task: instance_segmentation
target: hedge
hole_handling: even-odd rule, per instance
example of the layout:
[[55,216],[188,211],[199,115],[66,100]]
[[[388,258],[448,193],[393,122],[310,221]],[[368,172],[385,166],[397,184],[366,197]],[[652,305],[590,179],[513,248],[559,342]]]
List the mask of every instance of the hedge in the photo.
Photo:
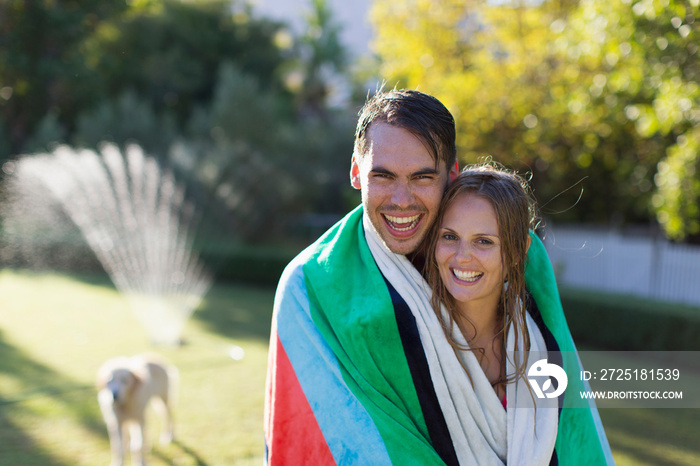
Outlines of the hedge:
[[299,250],[291,248],[280,248],[260,246],[237,246],[226,249],[200,251],[199,255],[205,263],[213,269],[216,280],[238,282],[260,285],[276,286],[283,271],[287,264],[298,254]]
[[700,351],[700,307],[658,301],[632,296],[611,294],[588,290],[562,288],[560,290],[564,311],[573,336],[577,344],[588,344],[605,349],[625,351]]

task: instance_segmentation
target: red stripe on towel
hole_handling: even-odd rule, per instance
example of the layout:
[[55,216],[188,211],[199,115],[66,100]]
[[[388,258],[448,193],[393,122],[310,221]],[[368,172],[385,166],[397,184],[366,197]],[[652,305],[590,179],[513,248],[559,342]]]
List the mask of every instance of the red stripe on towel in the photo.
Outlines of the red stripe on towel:
[[[268,388],[269,392],[268,410],[265,414],[267,448],[271,453],[267,463],[272,466],[279,465],[302,466],[310,464],[319,465],[336,465],[331,452],[325,440],[311,408],[299,382],[289,359],[278,337],[275,332],[273,343],[269,351],[276,351],[276,358],[269,359],[276,362],[276,366],[267,369],[276,372],[274,376],[269,378],[272,382]],[[277,384],[285,389],[279,391],[275,389]],[[291,439],[304,439],[300,442],[292,442]],[[270,431],[270,426],[274,426],[274,431]]]

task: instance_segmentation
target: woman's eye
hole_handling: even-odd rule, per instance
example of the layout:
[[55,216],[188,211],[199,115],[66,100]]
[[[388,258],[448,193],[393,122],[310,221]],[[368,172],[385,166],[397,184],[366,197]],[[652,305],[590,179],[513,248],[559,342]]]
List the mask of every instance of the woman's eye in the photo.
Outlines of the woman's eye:
[[492,240],[485,238],[481,238],[477,240],[477,244],[484,245],[482,246],[486,246],[494,244]]
[[449,241],[452,241],[457,239],[455,235],[450,233],[444,233],[441,238]]

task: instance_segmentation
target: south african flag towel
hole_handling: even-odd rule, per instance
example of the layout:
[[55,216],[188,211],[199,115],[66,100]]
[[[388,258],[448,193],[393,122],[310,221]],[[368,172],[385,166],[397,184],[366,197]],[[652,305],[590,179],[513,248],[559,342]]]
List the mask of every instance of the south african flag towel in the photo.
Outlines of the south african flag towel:
[[[361,207],[358,207],[298,256],[285,270],[276,294],[271,336],[265,403],[265,433],[266,461],[272,465],[323,465],[330,464],[387,465],[424,465],[459,464],[457,450],[470,447],[461,443],[457,449],[450,437],[451,416],[440,411],[442,393],[434,387],[443,382],[433,380],[415,320],[409,308],[379,269],[365,239]],[[553,463],[565,465],[594,465],[613,464],[606,438],[594,405],[569,404],[565,401],[560,412]],[[551,266],[541,243],[535,238],[529,254],[526,284],[538,307],[541,319],[562,353],[575,355],[564,360],[564,367],[569,375],[569,391],[578,389],[580,367],[561,306]]]

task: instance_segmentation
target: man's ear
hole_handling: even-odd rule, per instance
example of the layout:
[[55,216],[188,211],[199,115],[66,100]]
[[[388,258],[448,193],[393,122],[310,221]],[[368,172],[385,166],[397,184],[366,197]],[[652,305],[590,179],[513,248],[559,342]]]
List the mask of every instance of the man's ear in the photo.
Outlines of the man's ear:
[[360,168],[355,156],[353,154],[351,165],[350,175],[350,179],[352,187],[359,190],[361,189],[360,174]]
[[457,159],[449,172],[449,181],[452,182],[459,174],[459,165]]
[[532,241],[530,234],[528,234],[527,239],[526,249],[525,253],[527,254],[531,245]]

